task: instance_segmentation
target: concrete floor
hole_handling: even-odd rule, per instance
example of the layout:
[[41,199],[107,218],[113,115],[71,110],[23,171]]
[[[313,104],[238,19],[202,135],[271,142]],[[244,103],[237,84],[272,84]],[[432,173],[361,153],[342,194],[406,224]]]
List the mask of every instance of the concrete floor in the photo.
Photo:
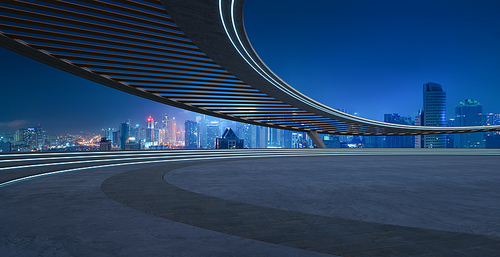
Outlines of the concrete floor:
[[101,182],[115,174],[137,169],[137,167],[124,167],[74,172],[41,178],[11,185],[0,189],[0,257],[41,256],[326,256],[324,254],[263,242],[217,232],[176,222],[149,214],[126,206],[108,197],[101,189]]
[[[495,236],[499,236],[499,190],[497,186],[500,181],[498,156],[366,156],[348,156],[245,159],[233,161],[219,161],[202,164],[179,162],[179,166],[150,164],[140,166],[146,171],[158,170],[170,184],[204,195],[288,211],[406,226]],[[136,165],[79,171],[34,179],[0,188],[0,256],[259,256],[328,256],[322,253],[264,242],[192,226],[149,214],[122,204],[112,199],[102,191],[102,183],[118,175],[137,170]],[[486,236],[489,246],[483,247],[480,253],[475,247],[449,256],[500,256],[500,244],[494,243],[498,238]],[[457,236],[461,244],[472,238],[479,240],[470,244],[486,245],[481,237]],[[166,167],[173,170],[165,174],[160,171]],[[438,242],[434,247],[445,247]],[[417,256],[407,252],[404,256]],[[149,189],[147,184],[142,189]]]
[[397,225],[483,235],[500,236],[500,158],[488,156],[365,156],[330,156],[276,159],[242,160],[198,166],[193,166],[168,172],[164,177],[167,182],[184,189],[206,195],[244,203],[312,214]]

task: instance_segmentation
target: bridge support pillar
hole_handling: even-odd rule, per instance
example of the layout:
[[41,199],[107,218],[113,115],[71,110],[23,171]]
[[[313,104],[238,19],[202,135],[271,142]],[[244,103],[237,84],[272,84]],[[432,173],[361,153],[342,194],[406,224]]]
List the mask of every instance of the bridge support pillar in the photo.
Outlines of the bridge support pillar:
[[326,147],[324,143],[319,135],[316,131],[308,131],[307,133],[308,135],[312,140],[315,144],[317,148],[326,148]]

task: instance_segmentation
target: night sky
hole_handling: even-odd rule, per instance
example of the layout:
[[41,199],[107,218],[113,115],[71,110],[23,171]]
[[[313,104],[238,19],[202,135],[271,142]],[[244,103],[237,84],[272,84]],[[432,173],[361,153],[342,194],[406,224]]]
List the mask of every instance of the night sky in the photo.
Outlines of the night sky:
[[[455,105],[469,97],[482,103],[484,112],[500,112],[500,14],[500,1],[395,1],[317,0],[308,2],[291,0],[247,0],[245,7],[245,24],[250,40],[257,52],[270,68],[292,86],[316,100],[335,108],[342,108],[366,118],[382,120],[385,113],[398,113],[405,116],[414,116],[422,106],[422,84],[429,82],[440,83],[447,93],[448,118],[453,117]],[[0,133],[13,132],[19,128],[33,126],[40,123],[50,135],[61,133],[73,133],[83,130],[96,132],[105,127],[116,127],[127,118],[145,127],[145,118],[150,114],[157,120],[166,112],[180,120],[194,118],[194,114],[137,97],[86,80],[45,65],[0,48]]]
[[138,124],[142,127],[146,127],[146,118],[151,114],[155,121],[161,122],[161,114],[166,113],[181,120],[192,119],[196,116],[187,111],[151,101],[98,84],[35,61],[4,49],[0,47],[0,65],[1,75],[0,86],[1,90],[0,113],[0,134],[12,132],[22,127],[32,127],[40,124],[49,135],[72,133],[77,133],[81,131],[98,132],[103,128],[116,128],[127,119],[131,119],[132,125]]
[[245,8],[245,23],[250,40],[257,52],[269,67],[292,86],[316,100],[335,108],[343,108],[367,118],[383,120],[383,113],[396,113],[414,116],[423,105],[422,84],[429,82],[440,83],[447,93],[448,118],[454,117],[454,107],[466,98],[472,98],[483,104],[483,109],[488,112],[500,112],[500,1],[421,1],[371,1],[349,0],[339,1],[325,0],[307,1],[275,0],[271,1],[257,0],[247,0]]

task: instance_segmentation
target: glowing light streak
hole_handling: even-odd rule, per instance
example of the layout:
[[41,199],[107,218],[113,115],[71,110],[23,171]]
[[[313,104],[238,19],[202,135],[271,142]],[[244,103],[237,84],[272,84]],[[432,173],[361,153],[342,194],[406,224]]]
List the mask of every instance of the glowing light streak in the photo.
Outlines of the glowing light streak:
[[[235,44],[235,42],[230,34],[226,25],[226,21],[224,17],[222,5],[222,0],[219,0],[219,12],[223,27],[225,32],[234,48],[250,67],[256,72],[270,83],[285,93],[309,106],[313,107],[335,116],[344,118],[353,122],[358,122],[362,121],[368,124],[376,126],[381,126],[386,128],[403,129],[428,130],[455,131],[463,130],[464,129],[469,130],[473,127],[432,127],[407,125],[386,123],[368,119],[353,115],[342,113],[328,106],[322,104],[310,98],[299,92],[290,91],[291,86],[287,85],[283,85],[276,81],[273,76],[269,75],[252,57],[242,42],[236,27],[236,24],[234,14],[234,8],[235,0],[231,0],[231,24],[240,47]],[[492,126],[477,126],[473,129],[491,129]],[[240,46],[246,54],[246,56],[241,53]],[[496,128],[500,128],[500,126],[493,126]],[[281,83],[286,83],[280,79]],[[274,76],[278,78],[275,74],[273,73]],[[251,63],[248,59],[252,61]]]
[[[376,149],[372,150],[366,149],[362,151],[344,149],[340,150],[330,149],[280,149],[277,151],[269,149],[256,150],[246,154],[230,154],[231,150],[224,151],[218,155],[211,153],[203,153],[193,156],[179,155],[172,159],[153,160],[134,162],[125,162],[112,164],[88,166],[61,170],[28,176],[0,183],[0,187],[2,187],[16,183],[42,177],[52,175],[60,174],[74,171],[103,168],[115,167],[129,165],[146,164],[168,162],[190,161],[207,160],[232,159],[253,158],[281,157],[306,156],[329,156],[336,155],[340,156],[351,155],[388,155],[386,154],[401,155],[409,154],[414,155],[433,155],[437,154],[460,155],[464,154],[469,155],[500,155],[500,150],[494,149],[475,149],[472,151],[469,149],[452,149],[454,151],[438,149],[434,151],[403,151],[390,149],[384,150]],[[131,159],[120,159],[126,161]]]
[[[51,163],[33,164],[29,165],[16,166],[6,167],[0,168],[0,171],[5,170],[19,169],[26,168],[44,167],[49,166],[67,165],[76,164],[81,164],[101,162],[123,161],[127,161],[141,159],[152,159],[169,158],[190,157],[190,155],[182,155],[178,156],[160,156],[146,157],[140,156],[142,157],[129,158],[125,159],[123,158],[105,159],[78,161],[63,162]],[[232,153],[224,152],[225,155],[238,156],[247,156],[249,153]],[[206,154],[202,156],[219,156],[216,154]],[[269,153],[255,153],[261,155],[266,155]],[[284,153],[284,155],[288,155],[288,153]],[[194,156],[200,156],[199,154]],[[27,159],[22,159],[25,160]]]
[[[237,154],[229,156],[225,155],[224,156],[216,155],[200,155],[190,158],[183,158],[187,156],[176,156],[181,159],[157,160],[150,161],[132,162],[122,163],[102,165],[82,167],[56,171],[49,172],[41,174],[38,174],[12,180],[6,182],[0,183],[0,188],[9,185],[20,182],[42,177],[52,175],[82,170],[101,168],[105,168],[121,166],[129,165],[146,164],[165,162],[191,161],[196,160],[205,160],[224,159],[249,158],[277,157],[302,156],[312,156],[331,155],[334,153],[305,153],[301,152],[301,153],[288,154],[284,153],[278,154],[256,154],[252,155],[246,154]],[[53,165],[59,165],[58,163]],[[340,155],[345,155],[343,154],[337,154]]]

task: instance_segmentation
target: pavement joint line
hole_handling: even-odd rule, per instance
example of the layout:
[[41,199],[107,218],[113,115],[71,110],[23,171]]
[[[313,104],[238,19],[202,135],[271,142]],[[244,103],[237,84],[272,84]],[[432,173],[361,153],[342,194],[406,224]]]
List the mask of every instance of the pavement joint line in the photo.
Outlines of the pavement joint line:
[[[209,228],[202,226],[194,224],[188,220],[187,221],[179,220],[179,218],[176,219],[175,216],[169,217],[155,213],[149,212],[135,206],[133,204],[121,202],[120,200],[116,199],[107,192],[110,192],[103,189],[103,192],[107,195],[112,199],[134,209],[159,217],[167,219],[184,224],[214,231],[244,238],[261,241],[274,244],[306,250],[311,251],[323,253],[332,254],[329,252],[320,250],[310,249],[303,247],[299,247],[294,245],[283,243],[278,243],[273,241],[257,239],[251,236],[247,236],[225,230],[213,228]],[[341,254],[336,254],[337,256],[344,257],[351,257],[353,256]],[[188,164],[185,166],[192,166],[199,165],[197,162],[192,164]],[[184,190],[179,188],[177,189]],[[113,178],[114,176],[110,177]],[[107,181],[106,180],[103,184]],[[122,174],[117,174],[120,175]],[[242,226],[237,226],[240,227]]]
[[[424,153],[420,152],[409,151],[405,154],[396,153],[401,149],[390,151],[380,151],[376,153],[372,153],[375,151],[367,151],[359,152],[355,153],[347,151],[316,151],[316,149],[308,149],[304,151],[308,151],[312,154],[306,154],[302,151],[293,151],[294,154],[290,154],[282,153],[279,155],[274,156],[270,155],[248,157],[249,158],[281,157],[286,157],[305,156],[309,157],[318,156],[359,156],[363,155],[382,156],[410,155],[417,156],[421,155],[448,156],[461,156],[465,155],[470,156],[487,156],[498,155],[499,151],[466,151],[467,150],[459,151],[449,151],[453,154],[447,154],[442,151],[429,151]],[[425,242],[412,245],[401,244],[391,245],[392,241],[377,241],[376,244],[386,245],[386,248],[397,253],[401,253],[401,256],[406,256],[408,255],[405,249],[414,249],[414,251],[419,250],[416,248],[422,249],[440,244],[442,242],[453,245],[467,239],[461,237],[451,236],[449,237],[444,237],[441,239],[432,237]],[[500,249],[500,242],[498,237],[490,236],[480,236],[498,242],[493,245],[488,244],[486,245],[471,245],[470,246],[471,242],[467,242],[468,248],[457,250],[458,254],[463,254],[479,252],[483,252],[492,251],[491,249]],[[200,162],[192,162],[198,160],[195,158],[191,159],[187,158],[183,160],[174,160],[175,161],[186,161],[185,163],[169,164],[172,165],[180,165],[184,164],[199,165],[204,162],[209,162],[212,160],[224,159],[231,160],[243,159],[247,157],[237,156],[233,156],[226,158],[199,158]],[[76,168],[78,170],[90,169],[95,168],[101,168],[98,166],[106,167],[138,164],[142,163],[117,163],[119,164],[102,165],[86,167]],[[142,190],[152,185],[165,184],[163,183],[167,183],[162,179],[162,180],[147,184],[143,184],[138,190]],[[274,238],[271,234],[267,234],[267,237],[263,237],[261,241],[273,243]],[[169,219],[174,220],[179,217],[173,215],[179,215],[177,211],[170,210],[169,215]],[[309,250],[311,250],[306,247],[298,247],[294,242],[299,243],[296,241],[288,240],[289,244],[288,246]],[[156,160],[157,161],[151,161],[143,162],[143,164],[156,163],[166,163],[173,160]],[[235,230],[231,233],[224,232],[224,227],[217,229],[216,231],[238,236],[238,230]],[[475,235],[465,234],[466,236],[471,238],[470,240],[475,241],[473,242],[482,241]],[[155,203],[151,205],[143,205],[142,208],[146,208],[151,211],[159,211],[154,209]],[[241,206],[246,204],[236,202],[235,205],[227,205],[233,208],[238,207],[236,208],[241,208]],[[358,252],[359,255],[366,256],[374,256],[372,255],[366,255],[366,252]],[[193,219],[186,222],[182,222],[186,224],[191,224],[188,222],[193,222],[199,219]],[[260,210],[260,214],[265,215],[269,215],[269,212],[261,211]],[[252,234],[250,234],[245,237],[255,239]],[[174,193],[181,198],[181,194],[177,192],[169,192]],[[224,154],[229,154],[229,152],[221,151],[221,155]],[[284,241],[281,241],[277,244],[286,245]],[[133,205],[141,202],[139,201],[129,203]],[[226,229],[234,229],[235,225],[234,225]],[[496,254],[494,255],[484,255],[487,256],[500,256],[500,255]],[[360,232],[354,234],[358,235],[364,235]],[[214,224],[220,227],[221,225],[217,223],[213,223]],[[57,175],[61,170],[59,171],[54,171]],[[0,187],[7,186],[2,183]],[[8,156],[0,154],[0,157]],[[320,252],[326,252],[321,249],[319,249]],[[124,182],[135,182],[133,181],[121,181]],[[335,237],[338,235],[328,236],[329,237]],[[248,224],[249,227],[253,226],[252,224]],[[210,154],[214,154],[214,152],[210,151]],[[36,175],[43,176],[43,174],[37,174]],[[414,248],[407,248],[411,246],[414,246]],[[65,172],[69,172],[70,168]],[[189,198],[189,200],[193,200],[193,198]],[[451,254],[449,256],[457,256]],[[426,230],[424,229],[416,229],[419,230]],[[132,206],[130,206],[133,208],[138,209]],[[357,256],[355,255],[348,255],[351,256]],[[228,151],[234,151],[233,149]],[[240,153],[243,151],[237,151]],[[292,153],[291,151],[286,153]],[[149,197],[153,199],[155,197]],[[204,205],[204,207],[208,206],[208,205]],[[211,206],[217,206],[215,205],[209,205]],[[346,226],[350,226],[348,223]],[[400,228],[404,230],[404,227]],[[333,247],[328,249],[334,249]],[[342,256],[348,256],[347,254]],[[462,256],[468,256],[467,254]],[[418,255],[421,256],[426,256],[424,255]],[[178,151],[181,153],[183,151]],[[472,152],[475,154],[470,154]],[[151,168],[155,169],[156,167]],[[155,214],[153,215],[160,216]],[[304,245],[304,242],[301,244]],[[275,153],[280,151],[276,151]],[[271,152],[267,152],[268,154]],[[10,182],[15,180],[11,180]],[[327,252],[329,251],[327,248]],[[436,253],[438,252],[436,249]]]
[[[409,151],[387,150],[383,151],[375,150],[370,150],[361,152],[349,151],[340,151],[334,150],[334,151],[322,149],[307,149],[300,151],[301,155],[353,155],[357,156],[368,155],[402,155],[417,154],[415,153],[426,155],[430,154],[433,155],[440,155],[431,151],[419,152]],[[49,163],[14,166],[9,166],[0,168],[0,171],[3,170],[27,168],[47,166],[77,164],[97,162],[122,161],[123,157],[118,159],[110,159],[102,160],[103,159],[94,160],[66,162]],[[444,155],[452,155],[454,154],[463,155],[459,153],[466,153],[469,155],[474,152],[474,155],[500,155],[500,151],[493,151],[482,151],[477,153],[474,151],[454,151]],[[297,150],[289,151],[275,151],[274,149],[270,154],[265,148],[265,151],[251,150],[250,154],[257,154],[264,155],[273,154],[277,152],[281,155],[297,155]],[[221,153],[235,155],[246,155],[250,153],[244,151],[248,149],[243,149],[236,152],[226,151],[213,151],[205,152],[202,156],[210,156],[210,154]],[[128,158],[128,160],[139,159],[153,159],[164,158],[163,153],[162,156],[156,156],[141,158],[142,157]],[[184,157],[186,156],[172,155],[167,156],[173,158]],[[131,156],[126,154],[120,155],[113,154],[107,156]],[[17,159],[20,160],[28,161],[31,159]],[[143,155],[145,153],[141,153],[136,156]],[[155,154],[147,154],[151,156]]]
[[[128,165],[145,164],[167,162],[190,161],[201,160],[224,159],[252,158],[280,157],[304,156],[304,154],[266,154],[252,155],[234,154],[237,156],[221,156],[199,157],[195,158],[175,159],[162,160],[139,162],[130,162],[113,164],[81,167],[63,170],[53,171],[28,176],[15,179],[0,183],[0,188],[6,186],[16,183],[37,178],[52,175],[76,171],[89,169],[104,168],[120,166]],[[75,164],[75,162],[70,163],[54,163],[51,165],[31,165],[2,168],[0,170],[6,170],[9,168],[15,169],[16,168],[27,168],[45,166],[64,165],[71,164]],[[334,154],[310,154],[309,156],[319,156],[332,155]],[[102,163],[102,160],[97,161]],[[122,160],[121,158],[116,160]]]
[[[112,154],[108,155],[104,155],[84,156],[76,156],[54,157],[49,157],[30,159],[14,159],[0,160],[0,164],[2,162],[14,162],[29,161],[33,161],[44,160],[42,161],[50,160],[71,159],[93,158],[117,157],[138,156],[138,154],[137,154]],[[154,153],[141,153],[140,156],[169,156],[178,155],[177,151],[174,153],[160,153],[162,154]],[[194,155],[199,153],[192,152],[190,153],[182,153],[185,154]],[[214,154],[219,153],[224,153],[222,152],[210,152]]]
[[[458,251],[500,244],[500,238],[495,237],[409,227],[353,220],[294,212],[231,201],[196,193],[174,186],[163,179],[164,175],[173,170],[190,166],[200,166],[210,161],[199,163],[179,163],[174,166],[159,166],[130,171],[115,175],[104,181],[101,186],[103,191],[111,198],[132,208],[157,216],[183,223],[224,233],[276,244],[313,251],[353,257],[362,256],[373,256],[377,252],[381,254],[391,253],[391,256],[408,256],[406,252],[401,254],[402,248],[410,251],[419,247],[432,247],[430,245],[444,245],[444,250],[434,251],[432,256],[455,256],[453,251]],[[345,226],[350,234],[322,237],[313,235],[318,229],[305,226],[309,231],[301,231],[297,227],[297,221],[301,221],[308,226],[307,217],[330,220],[329,224]],[[203,203],[217,201],[227,208],[227,214],[232,215],[242,221],[247,217],[252,221],[244,226],[227,224],[216,222],[211,222],[210,212],[204,212]],[[378,240],[368,237],[375,232],[392,232],[403,232],[410,238],[399,244],[391,246],[384,246],[385,238]],[[266,224],[270,222],[265,216],[270,213],[282,214],[283,217],[292,217],[290,222],[285,219],[280,222],[284,227],[280,230],[283,235],[266,235]],[[131,189],[130,185],[137,183],[157,187],[157,192],[164,192],[155,197],[142,198],[143,189]],[[479,240],[488,239],[484,245],[467,247],[446,245],[455,240],[468,238]],[[233,204],[237,204],[239,208],[246,206],[254,212],[258,212],[264,218],[256,219],[260,215],[239,216],[239,212],[230,212]],[[170,201],[169,197],[176,199],[184,194],[189,195],[190,203],[186,205],[180,201]],[[196,210],[204,214],[198,218],[185,218],[183,208],[188,208],[190,215],[196,215]],[[326,238],[326,241],[338,238],[340,244],[316,243],[320,238]],[[420,236],[423,231],[427,234],[435,234],[436,238],[428,240]],[[361,226],[366,226],[370,228],[367,232],[354,232]],[[352,242],[352,237],[366,237],[366,240]],[[219,212],[212,214],[216,220],[229,221],[228,217],[216,219]],[[286,229],[287,221],[290,229],[299,231],[289,234]],[[310,242],[306,246],[301,240],[301,234],[303,239]],[[145,200],[151,208],[144,208]],[[351,226],[355,226],[355,231],[349,231]],[[136,201],[127,201],[131,196]],[[159,179],[164,183],[157,183]],[[135,205],[139,201],[142,205]],[[233,227],[238,228],[236,233]],[[259,230],[265,232],[259,234]],[[195,207],[198,202],[199,208]],[[401,249],[398,251],[392,248]],[[123,180],[127,177],[131,179]]]
[[[81,161],[65,162],[47,163],[37,164],[18,166],[12,166],[4,167],[0,168],[0,171],[4,170],[17,169],[28,168],[48,166],[66,165],[77,164],[89,163],[102,162],[121,161],[125,158],[120,158],[118,159],[105,159]],[[190,155],[178,155],[174,156],[169,156],[167,157],[161,156],[145,157],[127,158],[126,161],[138,159],[150,159],[169,158],[190,157]],[[236,153],[230,155],[235,156],[243,156],[241,157],[251,156],[251,154],[245,153]],[[278,156],[296,156],[296,153],[286,153],[285,154],[281,154]],[[322,155],[333,155],[330,153],[325,154],[319,153],[312,154],[306,154],[307,155],[311,155],[315,156]],[[256,155],[261,155],[265,156],[270,155],[274,154],[263,153],[259,153]],[[216,156],[220,156],[215,154],[209,155],[201,155],[205,157]],[[304,154],[301,154],[302,157]]]
[[[91,152],[39,152],[35,153],[31,152],[19,154],[13,153],[0,153],[0,157],[16,157],[23,156],[21,157],[29,156],[62,155],[78,155],[101,154],[110,154],[109,151],[93,151]],[[215,149],[211,150],[201,149],[170,149],[166,150],[162,150],[140,151],[126,151],[128,150],[112,151],[112,154],[118,153],[123,154],[129,153],[140,154],[144,154],[152,152],[155,153],[167,153],[190,152],[198,152],[202,151],[219,152],[225,152],[228,150],[219,150]],[[229,151],[243,151],[243,149],[232,149]],[[252,150],[259,151],[258,149],[244,149],[247,150]],[[299,150],[301,149],[283,149],[285,150]],[[276,149],[267,149],[270,151]]]
[[[190,150],[185,149],[181,150],[163,151],[160,152],[154,151],[138,151],[134,152],[126,151],[100,152],[91,153],[84,152],[79,156],[48,157],[43,157],[31,159],[26,158],[14,159],[10,159],[0,160],[0,162],[8,162],[27,161],[42,160],[65,159],[93,158],[114,157],[139,156],[147,156],[151,155],[158,156],[166,156],[183,154],[187,154],[191,155],[200,154],[200,152],[206,151],[205,154],[223,154],[235,154],[236,152],[253,153],[263,153],[267,152],[271,153],[276,152],[283,153],[289,152],[291,153],[299,151],[305,151],[298,149],[284,149],[280,150],[270,149],[265,149],[265,151],[260,150],[256,149],[242,149],[220,150]],[[33,155],[39,156],[40,154],[27,153],[23,154],[6,154],[2,155],[0,152],[0,158],[5,157],[13,157],[20,156],[25,157]],[[62,153],[47,153],[43,156],[51,156]],[[341,153],[343,152],[330,151],[326,151],[329,153]],[[317,151],[319,150],[313,149],[307,149],[306,151]],[[100,154],[98,155],[88,156],[88,154]]]
[[[68,172],[87,169],[112,167],[117,166],[154,163],[177,161],[182,161],[203,160],[212,158],[214,159],[237,158],[275,157],[300,156],[357,156],[374,155],[378,156],[393,155],[440,155],[435,152],[445,155],[484,155],[488,156],[495,155],[500,155],[500,151],[497,149],[494,150],[486,149],[479,151],[462,150],[458,151],[444,151],[440,150],[436,151],[416,151],[412,149],[404,149],[407,151],[401,151],[401,149],[368,150],[366,151],[347,151],[327,149],[316,149],[284,149],[286,153],[283,151],[273,149],[251,150],[253,154],[257,154],[257,156],[250,155],[248,152],[244,153],[248,149],[234,149],[221,151],[203,150],[175,150],[179,152],[190,151],[195,151],[204,153],[203,157],[173,160],[162,160],[142,162],[132,162],[104,165],[90,166],[42,173],[15,179],[0,183],[0,188],[12,184],[19,182],[44,176],[53,175]],[[68,162],[50,163],[19,166],[13,166],[0,168],[0,171],[4,170],[51,166],[77,164],[110,161],[127,161],[131,158],[125,160],[121,159],[98,160],[86,161]],[[207,157],[214,152],[218,152],[223,153],[227,156],[227,153],[237,157]],[[239,153],[230,153],[235,150]],[[9,153],[4,156],[12,156]],[[137,157],[133,159],[145,159]],[[60,154],[58,153],[46,153],[49,154]],[[470,154],[474,152],[479,154]],[[128,153],[133,151],[123,152]],[[277,152],[281,153],[276,155]],[[155,157],[149,157],[158,159]]]

